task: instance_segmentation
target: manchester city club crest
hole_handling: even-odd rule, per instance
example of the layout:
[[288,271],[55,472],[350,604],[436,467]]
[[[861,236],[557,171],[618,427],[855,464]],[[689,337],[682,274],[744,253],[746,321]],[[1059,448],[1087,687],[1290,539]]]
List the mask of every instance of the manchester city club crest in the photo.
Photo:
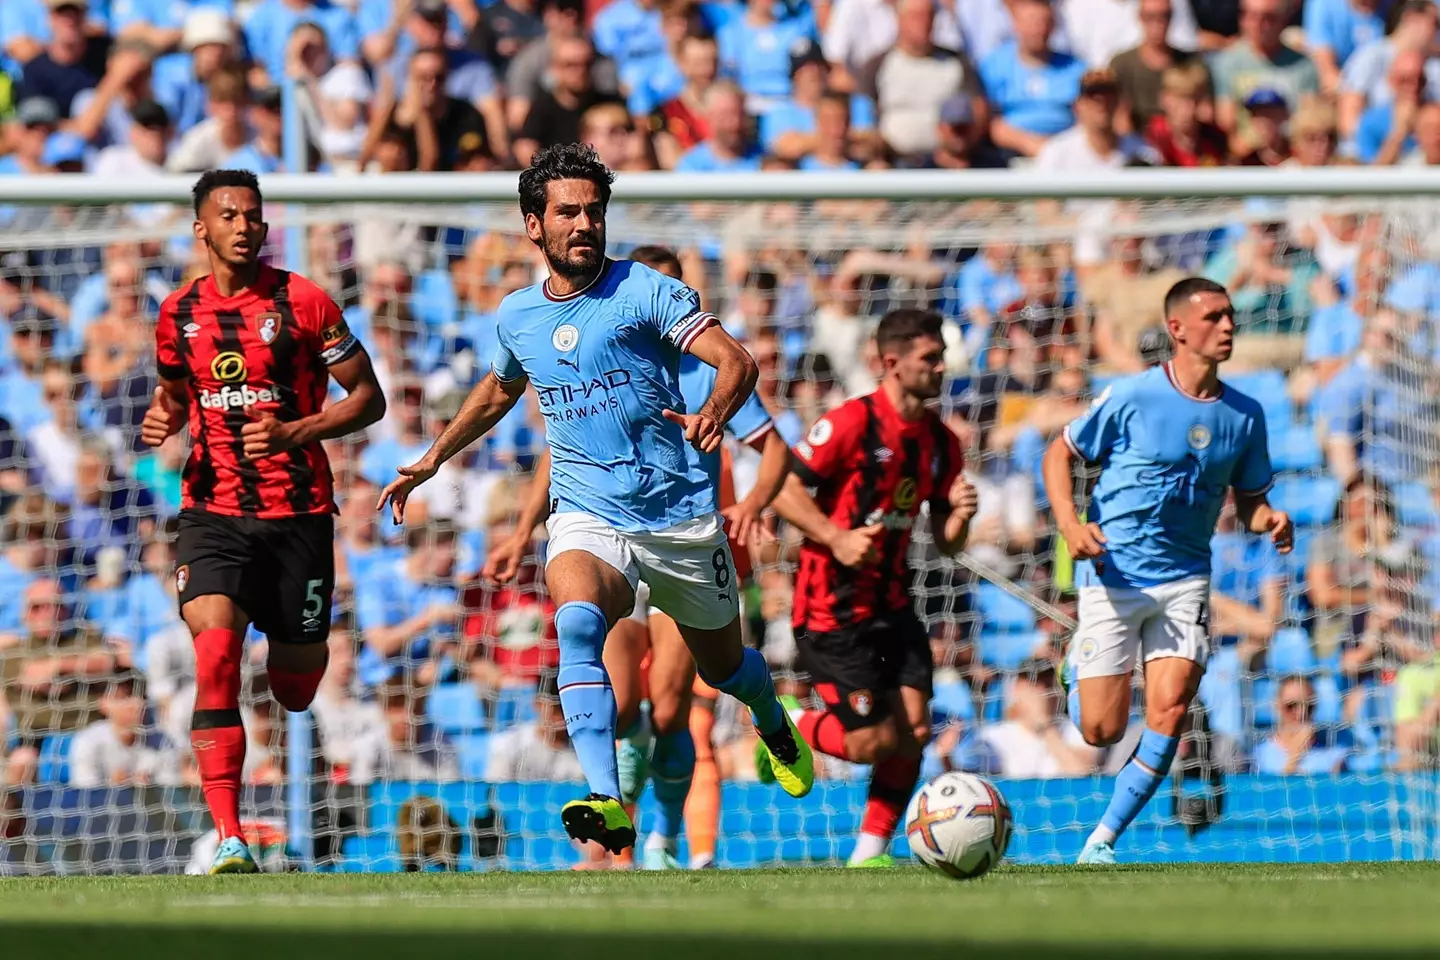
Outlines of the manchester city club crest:
[[552,344],[557,351],[566,352],[573,350],[578,342],[579,333],[577,328],[570,324],[564,324],[556,329],[552,337]]
[[1212,438],[1211,430],[1203,424],[1196,424],[1191,426],[1187,434],[1187,440],[1190,447],[1195,450],[1204,450],[1210,445]]
[[1081,644],[1079,650],[1079,656],[1082,662],[1089,662],[1094,659],[1098,652],[1098,643],[1092,638],[1087,638]]
[[280,320],[279,314],[271,312],[262,314],[256,317],[256,328],[257,334],[262,343],[268,346],[275,340],[278,335]]

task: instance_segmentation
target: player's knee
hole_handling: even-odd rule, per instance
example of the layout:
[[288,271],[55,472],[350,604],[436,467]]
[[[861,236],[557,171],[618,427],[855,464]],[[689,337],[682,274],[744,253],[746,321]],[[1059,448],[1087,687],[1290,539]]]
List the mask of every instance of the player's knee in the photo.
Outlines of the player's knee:
[[1147,705],[1146,716],[1147,727],[1159,733],[1169,736],[1178,736],[1182,731],[1188,711],[1188,703],[1182,701],[1153,704]]
[[922,749],[929,743],[932,735],[931,729],[928,723],[921,723],[913,726],[910,731],[915,745]]
[[854,763],[873,764],[895,753],[899,745],[900,740],[893,723],[886,722],[873,726],[851,731],[846,734],[846,752]]
[[678,732],[689,725],[688,710],[682,714],[679,703],[670,698],[652,698],[650,717],[652,729],[656,735],[664,735]]
[[1126,728],[1126,718],[1103,717],[1092,720],[1088,716],[1080,726],[1083,737],[1088,744],[1095,747],[1107,747],[1116,744],[1123,738]]

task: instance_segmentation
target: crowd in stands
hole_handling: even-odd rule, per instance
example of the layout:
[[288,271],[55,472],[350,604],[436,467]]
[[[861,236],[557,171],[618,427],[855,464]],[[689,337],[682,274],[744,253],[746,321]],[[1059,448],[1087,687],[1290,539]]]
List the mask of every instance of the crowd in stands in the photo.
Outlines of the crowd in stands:
[[[124,180],[231,165],[267,173],[286,168],[285,85],[297,90],[308,168],[347,175],[512,169],[551,143],[586,140],[618,171],[860,170],[1026,166],[1058,173],[1142,166],[1401,166],[1440,163],[1440,16],[1432,0],[755,0],[353,0],[3,0],[0,4],[0,174],[27,177],[86,172]],[[1297,551],[1283,559],[1225,515],[1214,541],[1213,658],[1197,720],[1221,769],[1276,774],[1416,768],[1434,761],[1440,718],[1440,664],[1432,646],[1440,575],[1440,448],[1431,367],[1439,349],[1440,268],[1427,261],[1424,227],[1387,210],[1252,201],[1222,224],[1162,231],[1129,204],[1070,205],[1067,239],[875,248],[816,254],[802,245],[731,249],[720,235],[682,251],[689,281],[758,358],[761,395],[792,445],[826,409],[876,383],[871,325],[888,306],[921,301],[945,313],[951,386],[943,411],[965,443],[981,502],[967,549],[1006,576],[1073,612],[1069,559],[1055,537],[1038,477],[1039,451],[1114,378],[1165,359],[1159,303],[1175,279],[1201,272],[1232,290],[1241,326],[1231,383],[1262,401],[1279,478],[1273,497],[1299,524]],[[391,412],[362,439],[329,444],[338,490],[338,593],[329,672],[315,704],[318,777],[362,785],[378,778],[539,780],[577,777],[553,694],[554,628],[538,574],[543,539],[518,583],[498,588],[478,577],[487,546],[508,535],[544,430],[533,402],[416,494],[404,529],[373,513],[378,488],[422,452],[490,362],[498,301],[541,275],[534,248],[513,233],[479,231],[458,218],[441,223],[378,218],[308,227],[309,274],[328,287],[373,357]],[[172,545],[184,448],[179,436],[152,453],[137,444],[137,426],[152,390],[153,319],[160,299],[203,266],[183,212],[140,206],[117,212],[111,241],[0,248],[0,783],[179,784],[196,781],[186,745],[194,664],[175,606]],[[1055,673],[1065,631],[1021,602],[929,556],[917,549],[938,674],[928,765],[1019,777],[1082,776],[1126,761],[1126,743],[1105,755],[1086,746],[1066,719]],[[794,695],[807,695],[788,628],[793,537],[781,530],[757,552],[759,574],[745,606],[749,631]],[[278,783],[285,768],[285,718],[253,665],[244,681],[251,783]],[[723,776],[750,778],[753,734],[729,705],[715,728]],[[755,462],[735,449],[737,491],[748,489]],[[837,224],[875,211],[830,208]]]

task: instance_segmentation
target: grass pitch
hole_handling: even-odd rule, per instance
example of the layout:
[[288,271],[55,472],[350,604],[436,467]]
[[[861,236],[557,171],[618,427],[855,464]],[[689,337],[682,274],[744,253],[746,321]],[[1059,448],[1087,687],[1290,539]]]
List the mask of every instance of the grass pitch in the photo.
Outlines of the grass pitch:
[[680,958],[916,960],[920,958],[1129,958],[1274,957],[1292,958],[1440,956],[1440,864],[1353,864],[1349,865],[1124,867],[1111,869],[1003,867],[984,880],[961,884],[914,868],[891,871],[802,870],[660,874],[622,873],[14,879],[0,880],[0,958],[256,960],[404,957],[527,958]]

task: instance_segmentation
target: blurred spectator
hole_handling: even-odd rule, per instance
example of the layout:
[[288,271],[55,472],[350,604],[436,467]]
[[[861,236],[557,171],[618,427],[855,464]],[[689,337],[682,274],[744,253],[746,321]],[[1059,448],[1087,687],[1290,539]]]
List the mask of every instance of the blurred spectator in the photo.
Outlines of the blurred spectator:
[[1363,330],[1381,307],[1385,287],[1391,267],[1390,257],[1382,247],[1372,246],[1361,252],[1355,264],[1350,295],[1333,304],[1316,308],[1306,327],[1303,358],[1308,367],[1308,376],[1312,379],[1311,389],[1320,387],[1330,382],[1360,347]]
[[936,134],[937,146],[925,165],[943,169],[967,169],[974,163],[987,135],[987,126],[977,122],[972,100],[963,94],[950,98],[941,105]]
[[91,172],[95,175],[119,181],[159,176],[165,172],[169,145],[172,133],[170,119],[163,106],[152,100],[142,100],[131,109],[131,124],[127,143],[108,146],[97,153]]
[[[540,560],[534,555],[533,550],[523,560],[514,582],[496,587],[477,583],[467,589],[465,602],[466,616],[463,627],[463,644],[470,674],[483,696],[492,697],[497,689],[532,686],[549,671],[558,668],[558,643],[553,620],[555,608],[542,586]],[[488,543],[500,543],[515,530],[507,511],[495,513],[486,533]]]
[[1440,729],[1440,655],[1427,661],[1423,660],[1401,666],[1397,671],[1394,682],[1394,706],[1395,744],[1399,754],[1396,770],[1433,769],[1437,753],[1437,733]]
[[249,142],[226,158],[223,163],[224,168],[243,169],[262,175],[277,172],[283,167],[283,135],[282,96],[280,89],[272,86],[254,92],[245,116],[252,134]]
[[624,105],[617,102],[595,105],[581,117],[579,141],[594,146],[603,163],[613,171],[654,170],[655,166],[648,138],[643,132],[637,131]]
[[[44,399],[43,375],[54,354],[57,325],[53,317],[30,303],[10,319],[13,360],[0,374],[0,412],[21,435],[28,435],[51,416]],[[33,459],[34,451],[28,451]]]
[[1319,77],[1313,61],[1281,41],[1287,10],[1286,0],[1242,0],[1240,20],[1241,38],[1214,56],[1210,65],[1217,99],[1216,122],[1231,136],[1249,134],[1249,115],[1243,106],[1247,98],[1257,89],[1275,90],[1293,110],[1304,98],[1320,93]]
[[662,9],[665,5],[656,0],[611,0],[594,16],[590,31],[597,52],[613,61],[622,77],[632,65],[653,60],[665,52],[667,46],[662,26]]
[[424,406],[424,392],[417,383],[400,380],[391,395],[395,434],[391,436],[383,436],[368,445],[360,457],[358,471],[362,478],[378,487],[387,483],[399,467],[413,462],[423,455],[428,446],[425,433]]
[[949,98],[961,96],[970,98],[973,121],[987,128],[991,115],[973,63],[961,52],[936,46],[931,39],[935,17],[934,0],[896,0],[896,45],[867,65],[860,79],[860,89],[878,104],[881,136],[902,166],[920,166],[937,149],[941,107]]
[[1239,526],[1232,497],[1223,507],[1211,545],[1211,569],[1210,626],[1212,635],[1221,646],[1237,645],[1241,664],[1257,665],[1258,657],[1266,648],[1283,618],[1287,580],[1278,555],[1267,538],[1249,532]]
[[1440,59],[1435,56],[1434,48],[1440,17],[1433,0],[1399,0],[1390,11],[1388,36],[1371,42],[1356,50],[1345,65],[1340,84],[1338,102],[1340,133],[1347,139],[1353,137],[1365,108],[1385,101],[1392,95],[1388,80],[1391,62],[1400,50],[1417,50],[1426,56],[1425,71],[1428,89],[1432,97],[1440,90]]
[[[531,0],[498,0],[487,7],[468,39],[468,48],[484,57],[502,74],[514,65],[517,58],[552,29],[552,10],[564,6],[566,15],[573,15],[577,28],[563,35],[570,37],[581,35],[578,27],[582,8],[580,4],[554,0],[544,4]],[[537,90],[527,90],[532,99]],[[507,85],[513,85],[507,75]]]
[[1185,276],[1184,272],[1147,258],[1144,239],[1133,235],[1117,237],[1113,242],[1113,254],[1105,263],[1082,274],[1080,285],[1082,295],[1093,311],[1092,346],[1100,370],[1136,373],[1148,368],[1139,351],[1140,336],[1145,330],[1164,323],[1162,304],[1169,289]]
[[816,110],[816,129],[811,150],[799,161],[799,169],[807,171],[859,170],[861,165],[852,157],[852,149],[850,132],[851,96],[843,93],[836,92],[824,94]]
[[[236,30],[225,10],[215,7],[195,7],[186,15],[180,41],[182,55],[162,57],[154,64],[152,82],[154,99],[163,105],[171,117],[179,134],[185,134],[213,113],[206,112],[210,101],[210,84],[222,69],[233,69],[239,61]],[[162,45],[152,39],[151,43],[159,49]]]
[[50,417],[36,426],[26,434],[26,444],[42,476],[46,492],[62,503],[70,503],[74,496],[81,441],[76,404],[76,399],[80,386],[65,367],[57,361],[51,360],[46,363],[40,379],[43,400]]
[[1415,146],[1413,134],[1419,111],[1427,97],[1424,54],[1415,50],[1400,50],[1392,58],[1386,81],[1392,94],[1387,101],[1369,106],[1361,116],[1355,131],[1355,154],[1362,163],[1387,166],[1395,163]]
[[456,557],[456,531],[448,522],[410,528],[406,533],[407,555],[399,565],[373,567],[362,576],[354,576],[356,620],[364,642],[357,663],[362,683],[375,688],[392,680],[426,684],[433,682],[440,647],[452,641],[459,616],[459,596],[454,581]]
[[[660,31],[663,42],[661,46],[625,63],[621,75],[621,83],[625,92],[628,109],[636,117],[647,116],[679,94],[687,82],[679,65],[681,47],[701,18],[691,0],[669,0],[660,5]],[[615,9],[618,4],[610,4],[601,12],[602,16]]]
[[68,130],[98,147],[126,143],[132,124],[132,111],[141,103],[153,100],[153,71],[154,51],[141,42],[126,40],[112,47],[104,76],[94,88],[77,94],[71,103]]
[[[553,46],[560,40],[585,37],[583,26],[583,8],[580,0],[545,0],[541,7],[544,34],[520,48],[518,54],[505,55],[491,54],[489,59],[505,72],[505,86],[507,94],[506,119],[508,128],[517,129],[522,126],[533,104],[543,91],[554,89],[558,75],[552,70]],[[606,57],[593,57],[590,73],[592,88],[602,94],[618,96],[619,83],[615,64]],[[505,0],[500,0],[487,8],[479,27],[471,39],[472,50],[488,24],[513,15],[518,8]]]
[[50,579],[37,579],[23,590],[24,619],[19,634],[0,638],[0,688],[4,689],[15,723],[15,731],[22,746],[37,748],[46,735],[73,732],[89,724],[96,715],[98,697],[116,665],[114,655],[103,648],[98,634],[72,619],[61,596],[59,583]]
[[[50,18],[50,11],[66,5],[45,0],[8,0],[0,6],[0,42],[4,45],[0,55],[8,57],[9,62],[0,61],[0,70],[8,69],[18,75],[20,68],[41,53],[52,36],[53,22]],[[89,9],[84,0],[78,0],[75,4],[81,10],[84,34],[101,44],[107,40],[110,32],[107,1]]]
[[[829,67],[816,43],[802,39],[790,55],[791,91],[789,98],[777,104],[759,117],[760,141],[768,154],[792,159],[801,157],[815,149],[818,109],[826,92]],[[847,131],[868,139],[874,133],[875,109],[873,101],[865,95],[851,94],[844,98],[847,105]]]
[[1362,714],[1368,695],[1367,688],[1389,680],[1400,666],[1430,660],[1435,654],[1434,642],[1435,626],[1431,601],[1422,591],[1423,567],[1410,542],[1398,541],[1372,557],[1370,607],[1363,611],[1363,625],[1357,638],[1353,633],[1342,646],[1340,672],[1349,685],[1344,706],[1346,718],[1364,723],[1371,718]]
[[348,629],[332,629],[327,640],[329,655],[325,673],[311,707],[316,722],[321,753],[331,769],[332,781],[339,783],[349,782],[356,759],[367,746],[385,735],[386,717],[379,703],[374,700],[363,701],[358,696],[355,667],[355,636]]
[[1316,533],[1311,542],[1307,564],[1308,599],[1317,616],[1311,630],[1318,656],[1327,658],[1352,642],[1359,633],[1365,610],[1375,601],[1373,558],[1396,550],[1397,526],[1388,489],[1368,478],[1356,477],[1346,487],[1334,514],[1332,525]]
[[[23,73],[14,95],[16,102],[22,102],[29,97],[44,97],[53,101],[62,117],[70,118],[72,103],[81,92],[96,87],[100,80],[86,65],[87,41],[85,29],[85,18],[88,8],[87,0],[45,0],[50,35],[42,50],[21,59],[24,65]],[[113,83],[129,82],[118,74]],[[133,61],[121,61],[126,67],[131,66]],[[112,69],[119,71],[119,66],[112,63]]]
[[[894,45],[899,33],[897,4],[889,0],[835,0],[823,25],[822,49],[825,58],[832,66],[832,83],[839,89],[851,92],[858,88],[857,79],[867,65]],[[977,61],[985,57],[961,32],[955,8],[950,3],[935,3],[934,24],[931,39],[936,46],[950,50],[969,50]],[[972,0],[966,6],[975,6],[979,0]]]
[[[395,85],[397,94],[402,94],[413,73],[412,59],[419,51],[434,50],[442,53],[446,68],[442,78],[444,92],[451,97],[496,111],[497,122],[501,119],[497,76],[491,64],[480,55],[447,41],[447,24],[452,14],[445,0],[415,0],[404,20],[404,29],[395,39],[388,55],[376,56],[382,52],[383,44],[373,43],[378,34],[365,37],[366,59],[375,66],[377,73],[387,74]],[[389,36],[387,28],[379,36]]]
[[1168,68],[1163,72],[1159,100],[1162,111],[1151,118],[1145,132],[1147,142],[1157,151],[1161,163],[1167,166],[1192,167],[1225,165],[1229,155],[1229,146],[1224,133],[1218,126],[1200,118],[1210,102],[1207,87],[1209,74],[1197,61],[1183,65]]
[[1381,39],[1385,30],[1384,9],[1389,0],[1307,0],[1303,5],[1303,26],[1307,52],[1317,68],[1323,93],[1333,95],[1340,89],[1342,69],[1355,50]]
[[80,788],[150,786],[178,786],[180,782],[179,751],[168,745],[156,745],[157,736],[145,728],[146,702],[139,680],[133,675],[123,675],[112,680],[98,702],[98,710],[102,718],[75,734],[69,753],[69,785]]
[[88,438],[82,442],[76,468],[76,494],[71,506],[70,529],[75,541],[80,562],[88,566],[103,547],[113,546],[125,549],[128,562],[138,562],[140,547],[153,531],[156,517],[153,496],[149,490],[118,472],[109,447],[100,439]]
[[1290,106],[1281,94],[1269,88],[1258,88],[1249,93],[1243,103],[1250,121],[1245,133],[1236,135],[1232,142],[1237,164],[1245,166],[1278,166],[1289,160],[1291,152],[1288,133],[1290,117]]
[[761,155],[760,148],[751,141],[744,105],[744,95],[738,87],[728,82],[720,82],[713,85],[706,94],[705,117],[710,134],[706,139],[681,156],[675,166],[676,172],[697,173],[750,171],[759,170]]
[[360,40],[358,25],[348,6],[313,0],[258,0],[243,22],[246,45],[257,66],[264,71],[270,83],[279,84],[286,76],[286,61],[291,38],[298,26],[307,23],[316,25],[324,32],[332,56],[338,61],[358,60]]
[[1087,71],[1081,79],[1079,94],[1074,104],[1075,126],[1045,142],[1035,157],[1035,169],[1053,172],[1109,170],[1158,162],[1159,155],[1138,136],[1117,134],[1115,123],[1119,100],[1118,82],[1114,72],[1107,68]]
[[1290,676],[1281,680],[1277,686],[1275,711],[1278,721],[1275,731],[1255,748],[1254,772],[1267,775],[1318,775],[1341,773],[1345,768],[1348,752],[1344,747],[1324,744],[1312,720],[1315,702],[1314,688],[1309,679],[1302,676]]
[[1310,252],[1293,244],[1285,223],[1279,221],[1280,211],[1261,201],[1252,204],[1252,213],[1256,218],[1236,240],[1214,254],[1205,264],[1203,275],[1224,285],[1230,291],[1238,325],[1257,324],[1256,328],[1278,333],[1294,332],[1301,328],[1313,309],[1313,288],[1320,271]]
[[1021,296],[1023,292],[1015,272],[1016,245],[1012,243],[993,242],[986,245],[962,266],[955,276],[955,295],[967,326],[987,330],[1004,308]]
[[1425,103],[1417,112],[1414,127],[1415,147],[1398,162],[1402,166],[1432,166],[1440,164],[1440,103]]
[[[717,30],[716,36],[723,73],[736,82],[746,95],[746,110],[760,115],[790,95],[790,51],[814,37],[814,21],[810,16],[799,16],[777,21],[774,0],[747,0],[743,14],[735,17]],[[927,0],[914,0],[923,4]]]
[[[1199,46],[1198,30],[1190,0],[1171,0],[1147,5],[1136,0],[1061,0],[1073,54],[1093,70],[1111,66],[1118,55],[1141,44],[1154,32],[1158,32],[1160,45],[1174,51],[1195,51]],[[1163,18],[1153,16],[1158,12],[1164,14]],[[1153,19],[1145,19],[1148,12]]]
[[47,97],[34,96],[20,101],[14,115],[13,132],[10,138],[12,151],[0,157],[0,175],[33,175],[47,172],[50,165],[45,162],[47,145],[54,135],[60,119],[55,103]]
[[0,551],[0,648],[22,631],[25,617],[25,591],[55,564],[55,543],[65,532],[54,505],[38,492],[26,494],[12,504],[0,526],[4,546]]
[[[682,154],[696,146],[708,137],[710,129],[704,113],[706,98],[718,75],[718,49],[712,37],[688,36],[679,45],[678,62],[686,83],[678,95],[659,107],[652,117],[652,125],[655,130],[655,146],[663,168],[671,169]],[[782,106],[776,112],[782,118],[788,115]],[[761,118],[761,131],[765,130],[766,118]],[[786,156],[796,155],[787,151]]]
[[388,575],[405,557],[404,547],[387,543],[382,537],[378,517],[373,507],[380,488],[357,476],[351,483],[341,504],[337,530],[337,583],[353,594],[355,584]]
[[1088,776],[1095,772],[1103,752],[1086,744],[1077,727],[1061,717],[1062,693],[1057,682],[1053,663],[1033,659],[1019,667],[1007,691],[1004,721],[981,727],[980,740],[996,761],[998,775],[1008,778],[1021,779]]
[[1073,56],[1055,51],[1050,44],[1056,18],[1048,0],[1014,0],[1011,6],[1015,37],[992,52],[979,67],[986,94],[997,112],[990,125],[991,140],[1007,156],[1035,156],[1049,138],[1073,126],[1072,104],[1079,94],[1080,81],[1087,68]]
[[[363,68],[354,64],[340,64],[330,69],[313,88],[321,126],[316,143],[333,171],[352,171],[358,168],[368,131],[366,119],[375,92]],[[479,147],[489,152],[485,137],[477,137]]]
[[453,750],[443,736],[425,717],[426,694],[422,688],[407,688],[396,684],[387,686],[380,692],[379,702],[383,717],[382,727],[359,741],[349,771],[349,783],[368,784],[380,779],[408,781],[443,781],[459,779],[459,772]]
[[[1289,119],[1289,140],[1292,164],[1311,167],[1326,166],[1334,162],[1338,144],[1337,118],[1334,108],[1323,102],[1313,100],[1302,104]],[[1308,208],[1302,200],[1295,208],[1303,210]]]
[[584,776],[574,749],[569,740],[557,692],[554,672],[548,671],[543,674],[536,695],[536,719],[516,725],[492,738],[484,778],[489,783],[524,782],[565,783],[583,781]]
[[590,108],[599,103],[617,99],[595,89],[592,78],[593,49],[589,41],[579,37],[557,40],[552,46],[551,68],[555,81],[554,89],[541,91],[531,104],[527,116],[516,135],[514,150],[516,160],[522,167],[527,165],[536,151],[558,144],[575,142],[578,138],[580,118]]
[[[1193,44],[1182,50],[1171,44],[1170,38],[1176,31],[1173,0],[1140,0],[1136,10],[1141,29],[1138,44],[1117,54],[1108,64],[1119,80],[1120,112],[1116,122],[1118,131],[1143,134],[1161,113],[1164,74],[1175,68],[1185,68],[1185,76],[1195,76],[1199,81],[1195,96],[1209,103],[1211,94],[1209,72],[1193,51]],[[1102,20],[1097,26],[1109,26]]]
[[446,79],[448,67],[444,49],[431,47],[417,51],[409,61],[409,79],[397,103],[384,99],[372,118],[372,125],[393,125],[413,138],[416,170],[453,170],[463,143],[473,152],[490,154],[489,134],[484,117],[469,101],[447,94]]
[[235,67],[225,67],[215,72],[206,83],[205,119],[183,133],[176,148],[168,157],[165,167],[172,172],[197,172],[220,167],[225,160],[245,147],[252,135],[246,118],[249,107],[249,88],[242,70]]

